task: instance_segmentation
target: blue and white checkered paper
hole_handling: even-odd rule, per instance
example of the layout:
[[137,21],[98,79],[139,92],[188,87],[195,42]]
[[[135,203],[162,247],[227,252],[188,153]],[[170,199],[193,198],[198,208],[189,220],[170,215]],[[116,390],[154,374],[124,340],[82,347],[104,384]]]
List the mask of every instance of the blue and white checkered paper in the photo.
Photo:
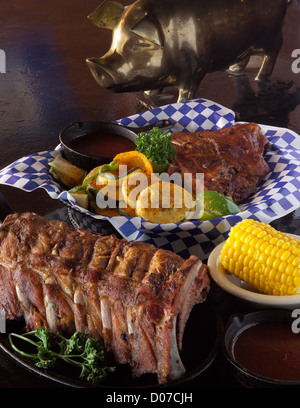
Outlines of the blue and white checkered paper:
[[[0,171],[0,183],[16,187],[29,192],[39,188],[44,188],[52,198],[64,201],[72,211],[74,222],[91,231],[103,231],[103,222],[109,223],[124,237],[128,240],[139,240],[151,243],[161,248],[171,250],[185,258],[193,254],[205,261],[214,247],[226,239],[232,226],[243,219],[252,218],[268,223],[293,211],[300,207],[300,136],[291,130],[261,125],[262,130],[272,144],[272,150],[267,153],[266,159],[271,171],[258,188],[256,193],[247,200],[241,207],[241,212],[237,214],[219,218],[209,221],[189,221],[173,224],[152,224],[138,217],[132,218],[122,217],[105,217],[97,215],[79,207],[72,197],[55,182],[51,178],[48,171],[48,164],[59,152],[60,146],[53,150],[36,153],[18,160]],[[175,124],[171,131],[186,131],[193,132],[205,129],[216,129],[235,124],[234,112],[214,102],[203,99],[189,101],[167,105],[116,121],[124,125],[139,127],[150,124],[162,119],[172,119]]]

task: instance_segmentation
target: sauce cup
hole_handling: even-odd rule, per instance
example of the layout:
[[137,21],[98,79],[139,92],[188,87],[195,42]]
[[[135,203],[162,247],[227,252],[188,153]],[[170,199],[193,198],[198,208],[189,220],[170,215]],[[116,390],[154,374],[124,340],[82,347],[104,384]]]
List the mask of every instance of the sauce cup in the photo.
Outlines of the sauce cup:
[[[290,387],[299,387],[300,383],[300,377],[297,362],[300,358],[300,336],[295,329],[297,326],[297,318],[293,317],[293,312],[285,309],[267,309],[245,314],[239,314],[231,317],[228,324],[225,329],[223,344],[223,349],[228,369],[242,386],[249,388]],[[238,340],[243,348],[238,351]],[[245,354],[245,358],[241,357],[241,352]],[[257,359],[254,365],[252,359]],[[272,373],[266,376],[265,372]],[[270,333],[274,334],[270,339]],[[259,330],[252,330],[258,328],[260,324]],[[269,343],[265,340],[269,338]],[[292,374],[289,370],[294,370]]]
[[[148,132],[154,127],[158,127],[164,130],[170,129],[175,124],[169,120],[161,120],[150,125],[138,128],[128,127],[114,123],[102,122],[73,122],[61,131],[59,138],[60,143],[62,147],[62,153],[65,158],[73,164],[87,171],[89,171],[98,166],[103,164],[110,163],[115,155],[124,151],[135,150],[136,145],[135,141],[139,132]],[[97,135],[98,140],[94,139],[99,146],[100,140],[104,138],[106,143],[100,153],[95,153],[95,149],[92,148],[90,153],[79,151],[74,142],[78,142],[79,137],[84,142],[86,138],[91,137],[91,135]],[[116,147],[117,143],[120,151]],[[124,137],[124,143],[121,142]]]

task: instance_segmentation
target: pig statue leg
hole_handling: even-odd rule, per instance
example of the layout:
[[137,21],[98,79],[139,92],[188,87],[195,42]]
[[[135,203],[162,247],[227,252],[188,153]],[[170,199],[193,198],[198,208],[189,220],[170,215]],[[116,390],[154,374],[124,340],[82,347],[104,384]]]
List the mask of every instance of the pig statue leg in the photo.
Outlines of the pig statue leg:
[[196,98],[197,91],[201,82],[205,75],[202,71],[201,75],[200,75],[196,73],[193,75],[191,75],[192,80],[188,83],[183,83],[178,86],[179,91],[178,98],[177,102],[183,102],[181,101],[191,100]]
[[195,91],[191,91],[190,89],[186,89],[180,88],[177,102],[180,102],[193,99],[195,98]]
[[161,105],[161,100],[163,92],[163,88],[158,88],[160,89],[154,89],[142,91],[146,101],[144,101],[139,99],[140,103],[146,107],[148,110],[153,109]]
[[163,92],[163,88],[158,88],[160,89],[153,89],[144,91],[144,93],[147,97],[152,98],[154,98],[158,96]]
[[270,50],[265,52],[264,55],[263,61],[259,71],[255,79],[255,81],[260,82],[264,81],[270,77],[273,71],[276,61],[278,55],[282,45],[282,35],[280,35],[277,40],[274,41],[273,46]]
[[231,74],[235,74],[237,75],[243,73],[249,61],[250,57],[247,57],[245,58],[239,62],[230,66],[228,70]]

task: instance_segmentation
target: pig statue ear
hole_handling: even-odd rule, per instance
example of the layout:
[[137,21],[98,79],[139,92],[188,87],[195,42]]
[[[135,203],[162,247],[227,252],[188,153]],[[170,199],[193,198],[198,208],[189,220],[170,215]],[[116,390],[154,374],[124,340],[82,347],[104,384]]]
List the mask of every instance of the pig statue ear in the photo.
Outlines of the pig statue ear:
[[102,28],[113,29],[119,21],[126,7],[116,1],[106,0],[101,4],[93,11],[89,14],[87,18],[91,20],[97,27]]
[[158,45],[159,47],[163,47],[163,35],[161,27],[159,23],[154,16],[153,17],[150,13],[146,13],[144,17],[136,24],[131,28],[131,31],[148,41],[152,42],[154,44]]

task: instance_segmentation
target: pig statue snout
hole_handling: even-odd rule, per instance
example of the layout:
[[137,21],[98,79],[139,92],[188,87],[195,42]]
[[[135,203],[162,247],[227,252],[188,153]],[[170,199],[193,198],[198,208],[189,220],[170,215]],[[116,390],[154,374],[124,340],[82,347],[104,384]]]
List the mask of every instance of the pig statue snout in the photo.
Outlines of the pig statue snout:
[[104,63],[100,63],[102,62],[97,58],[88,58],[86,61],[88,65],[93,76],[100,85],[105,88],[112,88],[115,83],[115,81],[113,77],[108,71]]
[[94,78],[95,78],[99,85],[107,89],[111,89],[115,86],[121,82],[121,67],[126,64],[123,58],[119,55],[113,52],[109,52],[103,58],[87,58],[86,61]]
[[[161,76],[161,72],[162,58],[164,53],[163,46],[163,38],[160,26],[157,21],[139,9],[134,13],[128,13],[127,7],[116,8],[116,2],[112,2],[108,0],[103,3],[90,15],[90,19],[98,26],[113,29],[113,36],[110,50],[102,58],[87,58],[87,63],[95,79],[101,86],[116,92],[143,90],[150,88],[155,87]],[[116,16],[112,18],[115,12]]]

